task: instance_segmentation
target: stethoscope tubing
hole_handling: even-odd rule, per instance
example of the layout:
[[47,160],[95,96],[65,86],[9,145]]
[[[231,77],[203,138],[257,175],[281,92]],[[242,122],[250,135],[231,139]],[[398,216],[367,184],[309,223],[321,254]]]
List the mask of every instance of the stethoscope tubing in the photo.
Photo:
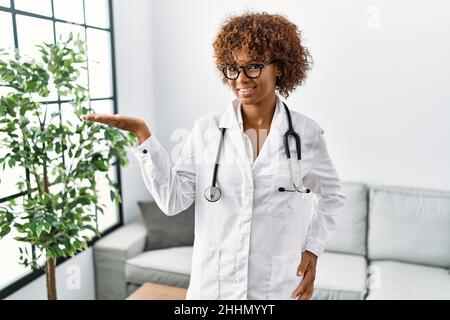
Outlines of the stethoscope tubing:
[[[288,189],[283,187],[279,187],[278,191],[283,192],[290,192],[309,193],[311,189],[303,188],[301,181],[299,186],[296,185],[293,179],[293,175],[291,155],[289,147],[289,138],[293,137],[295,141],[297,157],[297,160],[299,164],[299,176],[302,181],[301,168],[301,141],[300,137],[293,128],[291,116],[290,112],[286,104],[283,102],[284,107],[287,115],[288,123],[288,129],[284,135],[283,141],[287,158],[289,164],[289,168],[293,189]],[[220,188],[216,187],[218,167],[219,167],[220,151],[221,153],[226,128],[222,128],[221,132],[221,136],[217,150],[211,186],[206,189],[204,194],[207,201],[212,202],[216,202],[221,196],[221,192]]]
[[222,147],[223,142],[226,128],[222,128],[221,133],[221,138],[219,142],[219,145],[217,150],[215,162],[213,176],[211,185],[214,186],[216,185],[217,174],[219,163],[220,154]]

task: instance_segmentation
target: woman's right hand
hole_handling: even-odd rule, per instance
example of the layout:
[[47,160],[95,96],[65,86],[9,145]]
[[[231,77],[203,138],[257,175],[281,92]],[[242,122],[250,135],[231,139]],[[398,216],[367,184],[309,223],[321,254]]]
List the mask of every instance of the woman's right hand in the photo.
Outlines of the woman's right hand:
[[127,131],[134,133],[138,139],[139,144],[141,144],[151,136],[150,130],[144,120],[140,118],[123,115],[118,114],[114,115],[104,114],[88,114],[81,117],[85,120],[106,124]]

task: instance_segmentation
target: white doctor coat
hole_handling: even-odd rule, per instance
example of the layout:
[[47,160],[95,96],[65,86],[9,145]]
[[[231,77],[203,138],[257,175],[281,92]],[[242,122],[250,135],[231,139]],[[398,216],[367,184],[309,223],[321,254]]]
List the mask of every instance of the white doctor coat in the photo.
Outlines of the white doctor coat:
[[[300,113],[291,110],[293,126],[301,138],[303,185],[311,189],[312,193],[302,194],[295,192],[278,192],[279,187],[292,188],[282,137],[289,127],[284,106],[273,120],[269,134],[255,162],[251,163],[246,154],[241,132],[234,111],[233,102],[223,111],[207,114],[196,121],[177,162],[173,165],[167,152],[153,135],[133,150],[140,163],[145,183],[159,207],[166,215],[174,215],[186,209],[195,201],[195,232],[190,283],[186,299],[292,299],[291,295],[302,279],[296,275],[302,252],[308,250],[318,255],[322,254],[335,226],[337,210],[342,206],[345,198],[338,175],[329,156],[321,127],[317,123]],[[222,190],[222,196],[216,203],[210,203],[204,197],[204,190],[211,185],[215,160],[222,128],[227,128],[221,151],[216,185]],[[297,153],[292,140],[290,148],[292,157]]]

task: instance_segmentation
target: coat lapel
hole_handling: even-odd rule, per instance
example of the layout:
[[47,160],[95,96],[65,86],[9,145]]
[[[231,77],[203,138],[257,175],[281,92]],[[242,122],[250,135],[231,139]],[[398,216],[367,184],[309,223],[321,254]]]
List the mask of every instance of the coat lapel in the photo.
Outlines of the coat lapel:
[[253,165],[252,169],[257,170],[264,166],[268,165],[267,161],[273,162],[280,160],[280,157],[284,157],[286,156],[284,151],[283,142],[284,135],[288,128],[286,112],[283,104],[280,98],[277,97],[277,102],[279,105],[279,111],[272,123],[269,133],[264,143],[260,152]]
[[220,119],[219,125],[219,129],[226,128],[224,143],[223,149],[228,148],[228,150],[232,150],[233,158],[236,159],[236,164],[243,163],[247,165],[251,169],[251,162],[250,164],[247,156],[244,143],[241,130],[240,131],[239,125],[234,112],[234,105],[236,102],[236,100],[228,106]]

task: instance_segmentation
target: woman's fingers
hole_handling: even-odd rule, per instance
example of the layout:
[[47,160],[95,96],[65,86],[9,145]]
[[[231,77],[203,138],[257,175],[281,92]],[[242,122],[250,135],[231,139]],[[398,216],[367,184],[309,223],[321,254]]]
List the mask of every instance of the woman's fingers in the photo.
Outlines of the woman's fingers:
[[120,119],[116,119],[118,118],[114,115],[104,114],[87,114],[89,115],[84,115],[83,118],[85,120],[101,123],[115,126],[119,126]]
[[299,285],[294,291],[292,297],[298,300],[308,300],[311,298],[314,288],[314,277],[313,273],[309,270],[307,270]]
[[83,119],[96,122],[105,122],[112,121],[113,119],[113,115],[103,114],[88,114],[83,116]]

